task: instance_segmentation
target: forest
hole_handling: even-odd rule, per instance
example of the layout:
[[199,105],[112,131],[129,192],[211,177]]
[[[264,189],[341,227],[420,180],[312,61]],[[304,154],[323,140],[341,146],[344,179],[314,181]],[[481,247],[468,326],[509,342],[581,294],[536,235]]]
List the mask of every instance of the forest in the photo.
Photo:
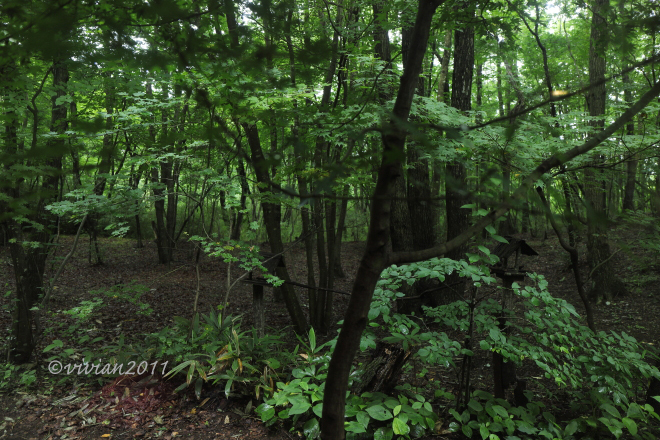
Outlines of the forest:
[[656,0],[3,0],[0,6],[0,382],[0,438],[71,439],[104,438],[281,439],[657,439],[660,432],[660,5]]

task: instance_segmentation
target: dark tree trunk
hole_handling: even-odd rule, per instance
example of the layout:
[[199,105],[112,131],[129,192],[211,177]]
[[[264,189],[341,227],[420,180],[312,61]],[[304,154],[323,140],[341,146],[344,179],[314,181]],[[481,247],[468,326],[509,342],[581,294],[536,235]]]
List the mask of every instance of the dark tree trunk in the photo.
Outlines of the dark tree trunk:
[[408,172],[408,176],[407,199],[411,222],[408,229],[412,231],[412,250],[419,250],[424,249],[434,246],[437,240],[436,231],[436,212],[434,204],[431,199],[432,195],[431,188],[430,170],[428,160],[424,159],[420,159],[419,151],[409,145],[407,158],[410,165]]
[[[455,31],[454,46],[454,69],[452,79],[452,87],[451,106],[463,111],[471,111],[471,96],[474,65],[474,28],[469,26]],[[469,202],[466,193],[468,188],[467,179],[467,169],[460,158],[453,161],[446,166],[446,208],[447,240],[451,240],[465,231],[469,226],[470,210],[460,208]],[[458,272],[454,272],[446,277],[445,284],[452,289],[456,297],[462,297],[465,287],[465,281],[460,277]],[[465,257],[466,246],[461,246],[446,254],[447,258],[459,260]],[[432,297],[431,303],[434,307],[445,301],[437,294]]]
[[[251,153],[252,162],[257,180],[261,185],[260,192],[270,192],[270,179],[257,128],[255,125],[251,125],[247,123],[243,123],[242,125],[247,138]],[[292,285],[287,283],[290,279],[287,268],[285,267],[278,267],[275,274],[286,283],[282,286],[285,303],[296,332],[303,335],[307,329],[307,323],[295,291]],[[263,202],[262,207],[264,215],[264,220],[271,250],[272,253],[278,254],[283,252],[284,248],[281,235],[280,216],[280,211],[281,207],[279,204]]]
[[[634,199],[636,180],[636,176],[638,163],[637,155],[633,154],[628,160],[626,164],[626,179],[622,209],[634,211],[635,210]],[[628,72],[624,73],[622,78],[624,87],[624,94],[625,100],[628,105],[632,105],[633,101],[632,90],[632,83]],[[626,127],[626,134],[630,136],[634,135],[634,122],[630,121]],[[626,70],[629,66],[625,65],[623,70]]]
[[341,330],[329,365],[321,426],[321,437],[325,440],[342,440],[345,436],[344,426],[345,402],[350,370],[355,354],[359,347],[362,333],[368,321],[367,317],[374,289],[382,271],[388,264],[391,198],[394,193],[394,183],[401,169],[401,161],[404,156],[405,134],[398,123],[407,121],[425,54],[433,15],[440,1],[420,0],[413,35],[411,53],[405,65],[391,121],[383,134],[383,160],[379,168],[377,181],[371,205],[370,224],[365,253],[359,266],[343,325]]
[[[615,277],[610,256],[610,249],[608,237],[608,219],[606,203],[605,181],[602,169],[595,168],[602,164],[605,159],[602,155],[598,155],[593,159],[592,168],[585,169],[585,194],[588,206],[587,213],[587,245],[589,265],[593,275],[591,286],[591,295],[598,302],[611,299],[618,293],[622,293],[624,289],[621,280]],[[609,0],[592,0],[592,16],[589,61],[589,68],[590,88],[588,94],[588,104],[590,116],[602,117],[591,122],[594,130],[603,130],[606,98],[605,73],[606,64],[605,59],[605,54],[607,47],[607,31],[606,10],[609,6]]]
[[[97,171],[98,174],[95,182],[94,193],[97,197],[103,196],[107,180],[107,176],[110,171],[116,145],[114,136],[112,132],[114,124],[112,115],[114,111],[115,102],[114,89],[111,76],[108,72],[104,79],[105,104],[107,116],[105,122],[105,126],[106,132],[103,137],[102,147],[100,155],[100,160]],[[85,226],[90,237],[88,262],[92,265],[102,265],[103,261],[100,251],[98,241],[98,224],[101,213],[93,211],[88,214]]]
[[[10,244],[10,251],[16,282],[16,303],[13,311],[12,330],[9,348],[9,360],[13,363],[24,363],[29,361],[36,343],[32,324],[39,325],[34,320],[32,309],[37,305],[43,292],[45,267],[48,254],[46,246],[50,239],[50,230],[47,222],[49,215],[45,208],[49,201],[55,200],[59,194],[62,166],[62,157],[68,142],[64,139],[51,139],[47,145],[49,153],[45,163],[47,171],[43,177],[38,200],[31,220],[45,227],[41,230],[26,227],[11,219],[9,227],[9,237],[14,239]],[[52,105],[50,131],[63,135],[68,128],[66,102],[58,104],[57,100],[66,94],[69,76],[68,66],[62,61],[54,61],[52,69],[54,93],[51,99]],[[10,123],[6,125],[6,144],[10,151],[16,151],[16,128],[11,121],[15,118],[10,118]],[[8,191],[16,200],[20,196],[18,184]],[[24,241],[40,243],[40,246],[23,246]]]
[[444,48],[442,56],[440,60],[441,64],[440,69],[440,73],[438,83],[437,100],[440,102],[447,103],[450,101],[449,92],[449,87],[448,74],[450,61],[452,34],[451,30],[446,30],[444,36]]

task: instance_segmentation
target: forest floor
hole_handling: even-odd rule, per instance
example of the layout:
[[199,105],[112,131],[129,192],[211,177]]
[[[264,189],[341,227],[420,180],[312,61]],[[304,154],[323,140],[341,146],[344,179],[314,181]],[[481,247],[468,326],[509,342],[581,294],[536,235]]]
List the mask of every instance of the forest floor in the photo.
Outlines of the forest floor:
[[[191,392],[173,394],[174,381],[158,380],[149,382],[101,377],[67,381],[64,386],[56,386],[57,379],[46,370],[47,353],[40,355],[36,384],[0,394],[0,439],[74,439],[105,438],[120,439],[145,438],[235,439],[287,439],[302,438],[299,433],[265,427],[254,413],[244,415],[245,401],[232,401],[220,397],[205,399],[215,393],[205,388],[199,401]],[[137,250],[134,241],[127,239],[101,239],[104,262],[102,266],[90,266],[85,237],[57,282],[50,307],[55,312],[68,310],[119,283],[135,282],[149,288],[140,300],[150,304],[154,311],[150,316],[135,315],[136,306],[124,300],[103,296],[105,305],[93,315],[94,327],[93,336],[102,336],[105,342],[116,342],[119,336],[139,338],[173,324],[173,316],[190,317],[198,283],[192,250],[177,251],[176,262],[169,267],[158,264],[154,242],[146,242],[146,247]],[[649,230],[619,224],[611,230],[611,245],[615,255],[612,259],[616,273],[626,284],[630,292],[627,296],[594,306],[596,322],[599,330],[625,331],[644,343],[653,345],[660,340],[660,255],[644,246]],[[542,274],[548,280],[550,293],[570,301],[582,315],[584,310],[578,297],[567,254],[549,230],[547,239],[524,238],[541,255],[525,259],[525,270]],[[227,270],[223,263],[203,257],[199,266],[199,312],[208,313],[221,303],[225,292]],[[364,246],[362,242],[343,243],[341,261],[347,277],[335,281],[335,289],[349,293]],[[143,407],[123,408],[123,413],[102,423],[91,417],[95,411],[100,421],[108,391],[114,390],[135,397]],[[244,314],[242,329],[251,327],[252,294],[250,285],[238,283],[231,293],[228,313]],[[266,289],[266,327],[281,330],[291,325],[283,303],[272,302],[271,289]],[[286,263],[292,280],[306,284],[307,277],[303,246],[299,244],[286,253]],[[477,388],[489,390],[492,384],[488,359],[473,360],[473,382]],[[0,283],[8,293],[15,289],[8,247],[0,247]],[[0,296],[0,341],[7,341],[10,325],[10,294]],[[73,244],[73,237],[61,237],[60,246],[49,270],[52,274]],[[56,312],[44,327],[71,324],[71,316]],[[335,295],[335,319],[340,320],[346,308],[348,296]],[[37,353],[60,335],[54,329],[48,337],[42,338]],[[581,268],[588,275],[584,245],[580,245]],[[457,438],[450,434],[438,434],[427,438],[446,439]],[[146,403],[141,397],[148,387],[152,399]],[[296,288],[306,309],[305,289]],[[232,278],[241,275],[241,270],[232,269]],[[296,344],[293,332],[289,330],[291,345]],[[401,380],[415,382],[411,375]],[[438,373],[438,379],[449,376]],[[334,328],[328,336],[337,334]]]

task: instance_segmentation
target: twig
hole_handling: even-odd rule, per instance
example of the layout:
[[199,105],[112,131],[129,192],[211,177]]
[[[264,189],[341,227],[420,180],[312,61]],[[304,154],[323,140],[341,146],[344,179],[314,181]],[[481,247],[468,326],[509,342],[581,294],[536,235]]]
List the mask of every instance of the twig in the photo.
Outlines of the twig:
[[621,251],[621,248],[610,254],[610,256],[595,266],[591,271],[589,275],[589,279],[591,279],[595,271],[600,268],[600,267],[606,263],[615,255],[620,251]]
[[40,307],[41,310],[45,309],[50,298],[56,282],[62,272],[68,261],[71,257],[75,251],[77,246],[82,229],[87,218],[88,214],[85,214],[80,224],[75,237],[74,242],[71,249],[62,262],[55,275],[49,284],[48,289],[41,302]]

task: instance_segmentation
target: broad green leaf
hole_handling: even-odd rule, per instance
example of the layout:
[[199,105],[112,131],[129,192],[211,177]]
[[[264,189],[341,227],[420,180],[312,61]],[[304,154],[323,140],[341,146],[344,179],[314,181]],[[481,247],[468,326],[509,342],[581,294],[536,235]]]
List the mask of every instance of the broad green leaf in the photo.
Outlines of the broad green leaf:
[[406,435],[410,432],[410,428],[408,424],[399,417],[395,417],[392,424],[392,428],[394,433],[398,435]]
[[637,425],[635,421],[627,417],[622,418],[622,422],[624,425],[633,436],[637,435],[638,429]]
[[387,409],[380,405],[375,405],[366,409],[367,413],[375,420],[383,421],[388,420],[393,418],[393,416],[389,409]]
[[392,428],[388,427],[382,427],[380,428],[374,432],[374,440],[391,440],[393,437],[393,432]]

